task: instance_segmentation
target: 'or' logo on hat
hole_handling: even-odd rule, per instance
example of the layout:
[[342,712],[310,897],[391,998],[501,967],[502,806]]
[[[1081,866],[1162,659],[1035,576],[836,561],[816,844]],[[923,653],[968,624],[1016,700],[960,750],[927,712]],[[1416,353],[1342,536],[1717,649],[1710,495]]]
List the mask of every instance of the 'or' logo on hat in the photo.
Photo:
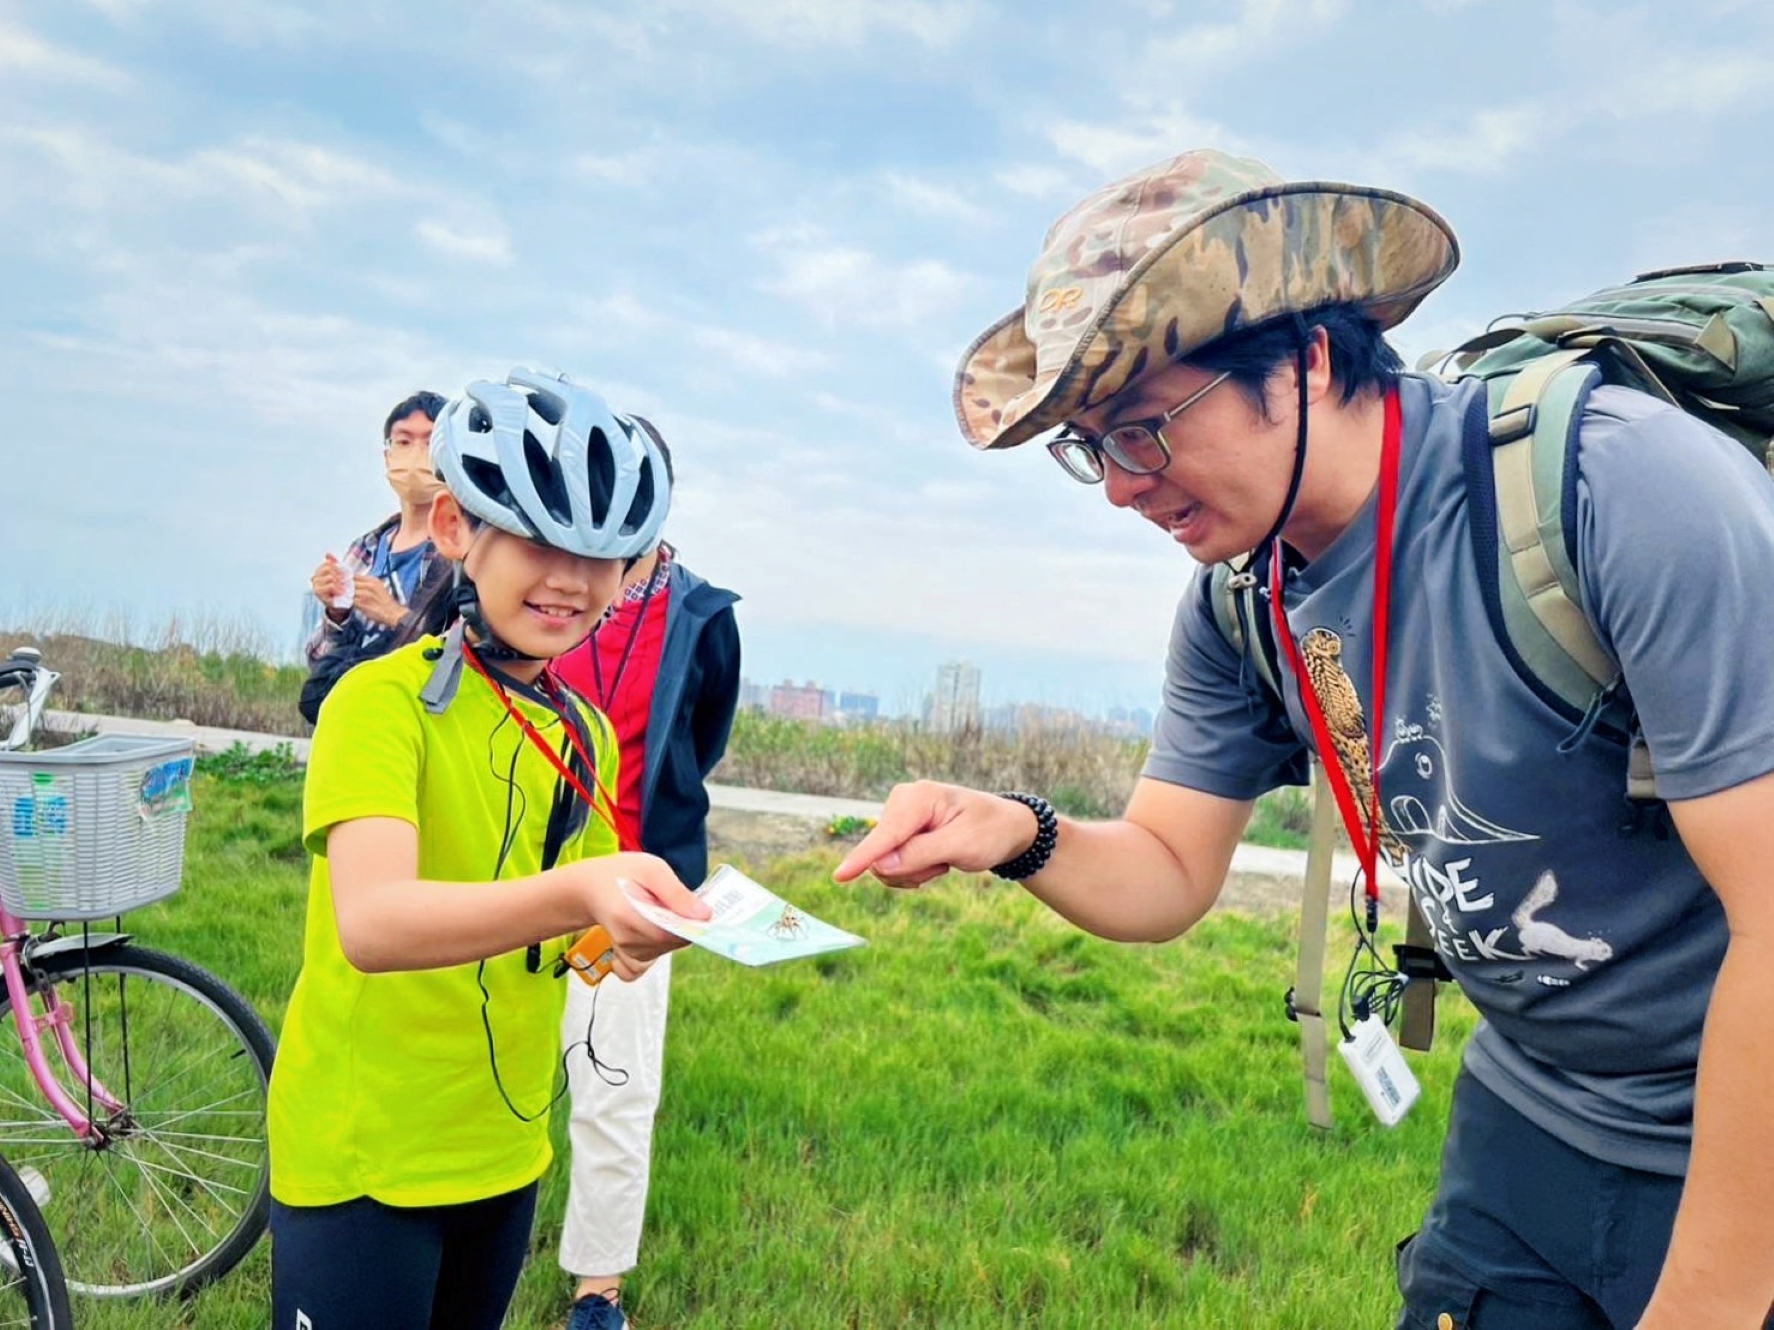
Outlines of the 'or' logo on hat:
[[1051,289],[1043,293],[1038,303],[1038,312],[1045,313],[1063,312],[1074,307],[1082,300],[1084,292],[1082,286],[1071,286]]

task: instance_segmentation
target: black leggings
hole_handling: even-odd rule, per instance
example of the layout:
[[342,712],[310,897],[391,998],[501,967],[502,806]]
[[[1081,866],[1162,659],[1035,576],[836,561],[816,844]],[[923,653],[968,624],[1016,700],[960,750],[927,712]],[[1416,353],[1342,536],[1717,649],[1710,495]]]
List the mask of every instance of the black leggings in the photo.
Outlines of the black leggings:
[[536,1183],[506,1195],[463,1204],[416,1208],[393,1207],[365,1197],[330,1206],[293,1208],[274,1201],[271,1209],[273,1330],[499,1330],[526,1256],[537,1196]]

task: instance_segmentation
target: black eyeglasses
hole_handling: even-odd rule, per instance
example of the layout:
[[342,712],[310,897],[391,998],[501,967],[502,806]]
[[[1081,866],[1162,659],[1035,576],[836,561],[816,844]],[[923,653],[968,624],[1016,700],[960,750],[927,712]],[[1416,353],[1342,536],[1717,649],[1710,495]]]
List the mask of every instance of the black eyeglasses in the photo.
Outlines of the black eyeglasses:
[[1070,429],[1047,443],[1048,451],[1072,479],[1087,484],[1102,483],[1105,475],[1104,456],[1131,475],[1146,475],[1161,471],[1170,463],[1170,451],[1160,431],[1231,376],[1229,371],[1217,375],[1161,416],[1121,423],[1095,438]]

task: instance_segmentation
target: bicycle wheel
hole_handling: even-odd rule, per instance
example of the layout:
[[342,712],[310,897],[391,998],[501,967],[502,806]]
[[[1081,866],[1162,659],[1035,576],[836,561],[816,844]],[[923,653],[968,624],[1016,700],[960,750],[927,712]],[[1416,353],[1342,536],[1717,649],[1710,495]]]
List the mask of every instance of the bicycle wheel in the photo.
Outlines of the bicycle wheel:
[[[266,1228],[269,1210],[266,1099],[274,1042],[252,1007],[217,978],[180,958],[127,944],[34,957],[29,975],[34,995],[51,990],[69,1009],[69,1031],[97,1082],[124,1104],[114,1113],[95,1101],[51,1052],[51,1069],[100,1129],[96,1142],[81,1141],[42,1096],[17,1038],[0,1039],[0,1153],[41,1173],[50,1191],[41,1208],[56,1237],[70,1289],[97,1297],[192,1291],[224,1274],[243,1258]],[[11,1013],[0,988],[0,1017]]]
[[28,1184],[7,1160],[0,1158],[0,1330],[64,1330],[72,1325],[68,1290],[57,1251]]

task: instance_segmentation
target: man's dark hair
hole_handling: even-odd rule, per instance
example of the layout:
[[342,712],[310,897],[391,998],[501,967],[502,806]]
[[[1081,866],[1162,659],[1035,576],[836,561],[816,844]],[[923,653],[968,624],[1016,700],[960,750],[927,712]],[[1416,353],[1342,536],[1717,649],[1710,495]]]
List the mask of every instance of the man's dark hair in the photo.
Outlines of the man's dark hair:
[[1340,389],[1344,405],[1365,393],[1379,393],[1390,387],[1404,368],[1399,355],[1385,340],[1378,322],[1358,304],[1340,302],[1298,315],[1283,315],[1222,337],[1184,358],[1189,365],[1205,371],[1224,372],[1266,420],[1270,418],[1265,389],[1269,379],[1283,366],[1293,363],[1302,340],[1313,328],[1324,327],[1328,340],[1332,380]]
[[428,391],[420,391],[404,399],[393,408],[384,422],[383,433],[384,440],[390,439],[393,426],[415,414],[423,414],[434,423],[446,403],[446,399],[439,393]]

